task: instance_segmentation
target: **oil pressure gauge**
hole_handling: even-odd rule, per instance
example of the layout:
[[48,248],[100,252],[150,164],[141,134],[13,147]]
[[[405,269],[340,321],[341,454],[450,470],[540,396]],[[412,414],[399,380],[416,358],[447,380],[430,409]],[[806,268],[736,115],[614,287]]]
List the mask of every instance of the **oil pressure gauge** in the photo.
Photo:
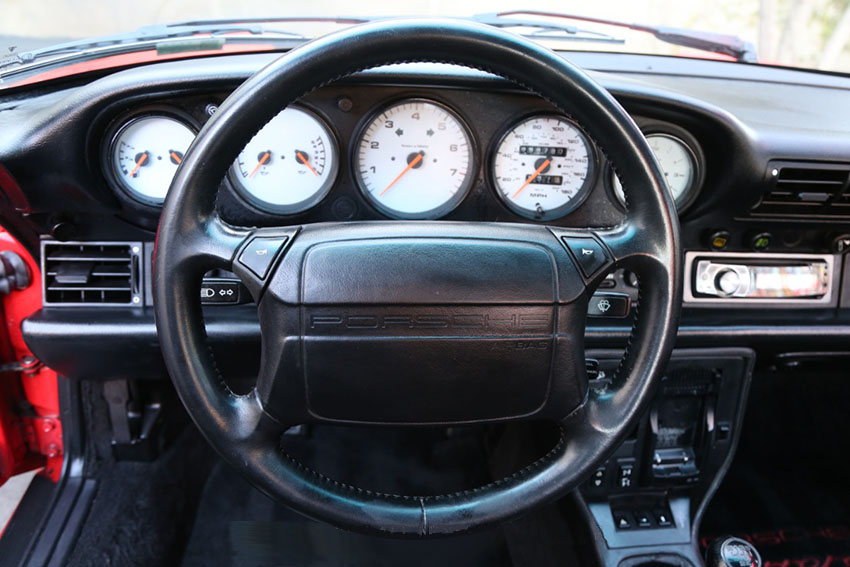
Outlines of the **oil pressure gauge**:
[[137,117],[129,121],[120,128],[113,139],[110,150],[111,172],[113,178],[122,190],[135,200],[145,204],[157,206],[162,204],[177,168],[182,161],[184,155],[195,136],[195,132],[185,123],[169,116],[152,114]]
[[498,194],[509,209],[522,216],[536,220],[548,220],[563,216],[578,207],[587,195],[592,185],[594,160],[592,146],[578,127],[563,117],[555,115],[535,115],[519,122],[509,129],[496,147],[492,162],[492,178]]
[[327,195],[336,178],[339,161],[336,143],[329,129],[320,118],[311,112],[297,107],[287,107],[261,129],[241,152],[232,167],[231,176],[239,193],[257,207],[268,212],[280,214],[295,214],[311,208]]

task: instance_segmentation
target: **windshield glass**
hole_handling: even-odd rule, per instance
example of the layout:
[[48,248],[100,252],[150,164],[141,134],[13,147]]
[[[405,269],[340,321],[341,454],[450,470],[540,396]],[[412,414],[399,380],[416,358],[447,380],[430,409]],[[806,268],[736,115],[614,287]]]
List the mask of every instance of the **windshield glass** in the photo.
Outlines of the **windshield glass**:
[[[346,0],[312,0],[308,2],[273,0],[151,0],[144,2],[85,0],[4,0],[0,22],[0,59],[10,60],[21,53],[70,41],[132,31],[144,26],[191,20],[291,17],[365,17],[426,15],[437,16],[466,16],[520,8],[573,14],[652,26],[671,26],[738,37],[754,46],[760,63],[844,72],[850,72],[850,0],[719,0],[703,3],[674,0],[633,0],[588,3],[559,0],[536,0],[532,3],[509,0],[429,0],[425,2],[376,2],[355,4]],[[651,34],[589,22],[558,20],[560,26],[576,26],[582,33],[549,32],[544,42],[557,49],[643,53],[731,60],[735,57],[659,40]],[[262,27],[269,30],[294,32],[307,37],[315,37],[345,23],[272,22]],[[586,31],[603,32],[609,36],[608,42],[595,39]],[[539,16],[522,16],[523,19],[540,20]]]

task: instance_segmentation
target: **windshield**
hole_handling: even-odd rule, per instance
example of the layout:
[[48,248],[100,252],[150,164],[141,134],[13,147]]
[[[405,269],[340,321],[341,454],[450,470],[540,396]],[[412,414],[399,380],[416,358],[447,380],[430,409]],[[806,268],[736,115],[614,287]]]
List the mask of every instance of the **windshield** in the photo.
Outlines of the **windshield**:
[[[537,0],[532,3],[509,0],[443,0],[354,3],[347,0],[312,0],[308,2],[273,0],[151,0],[144,2],[85,0],[4,0],[0,22],[0,60],[13,58],[22,53],[74,40],[128,32],[142,27],[179,21],[279,17],[368,17],[421,15],[469,17],[475,14],[522,9],[557,12],[655,26],[670,26],[738,37],[754,45],[759,63],[850,73],[850,0],[718,0],[702,3],[673,0],[631,0],[595,2],[571,2],[563,0]],[[724,55],[661,40],[651,34],[591,22],[561,21],[559,26],[576,26],[582,33],[546,32],[545,38],[535,37],[555,48],[588,51],[613,51],[734,60]],[[314,37],[345,24],[337,23],[274,22],[263,26],[267,30],[293,32],[299,36]],[[603,32],[609,38],[606,42],[587,32]],[[539,16],[523,16],[539,22]]]

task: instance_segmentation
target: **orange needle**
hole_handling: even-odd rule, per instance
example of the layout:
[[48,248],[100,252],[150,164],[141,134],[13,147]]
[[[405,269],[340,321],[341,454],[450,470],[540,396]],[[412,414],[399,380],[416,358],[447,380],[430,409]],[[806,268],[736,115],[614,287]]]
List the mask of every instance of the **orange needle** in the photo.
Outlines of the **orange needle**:
[[139,169],[147,159],[148,155],[147,153],[143,153],[141,157],[130,174],[129,176],[131,177],[135,176],[135,175]]
[[172,151],[170,154],[173,159],[179,164],[182,162],[181,158],[175,153],[177,152]]
[[303,155],[300,151],[296,151],[296,156],[300,159],[302,163],[308,167],[310,171],[314,173],[317,177],[320,174],[311,166],[309,162]]
[[395,184],[409,171],[419,163],[423,158],[424,154],[420,152],[394,180],[378,195],[382,196]]
[[271,152],[267,151],[260,160],[257,165],[249,175],[248,177],[251,179],[270,157],[270,153]]
[[549,159],[546,159],[537,169],[514,194],[510,199],[515,199],[525,188],[551,163]]

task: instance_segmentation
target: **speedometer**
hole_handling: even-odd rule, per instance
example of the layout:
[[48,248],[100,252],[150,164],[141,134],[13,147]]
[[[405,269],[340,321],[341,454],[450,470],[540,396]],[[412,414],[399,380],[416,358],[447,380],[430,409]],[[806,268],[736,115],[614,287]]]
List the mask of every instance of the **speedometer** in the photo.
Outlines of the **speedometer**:
[[445,215],[463,200],[473,181],[475,174],[475,162],[472,138],[460,118],[441,104],[429,100],[409,99],[395,104],[378,113],[364,128],[355,147],[354,164],[355,177],[362,192],[375,207],[390,217],[404,219],[432,219]]
[[492,176],[497,193],[511,210],[524,217],[537,220],[546,220],[560,217],[575,209],[586,197],[592,185],[594,160],[592,146],[578,127],[563,117],[555,115],[536,115],[521,121],[508,130],[499,143],[494,154],[492,166]]

